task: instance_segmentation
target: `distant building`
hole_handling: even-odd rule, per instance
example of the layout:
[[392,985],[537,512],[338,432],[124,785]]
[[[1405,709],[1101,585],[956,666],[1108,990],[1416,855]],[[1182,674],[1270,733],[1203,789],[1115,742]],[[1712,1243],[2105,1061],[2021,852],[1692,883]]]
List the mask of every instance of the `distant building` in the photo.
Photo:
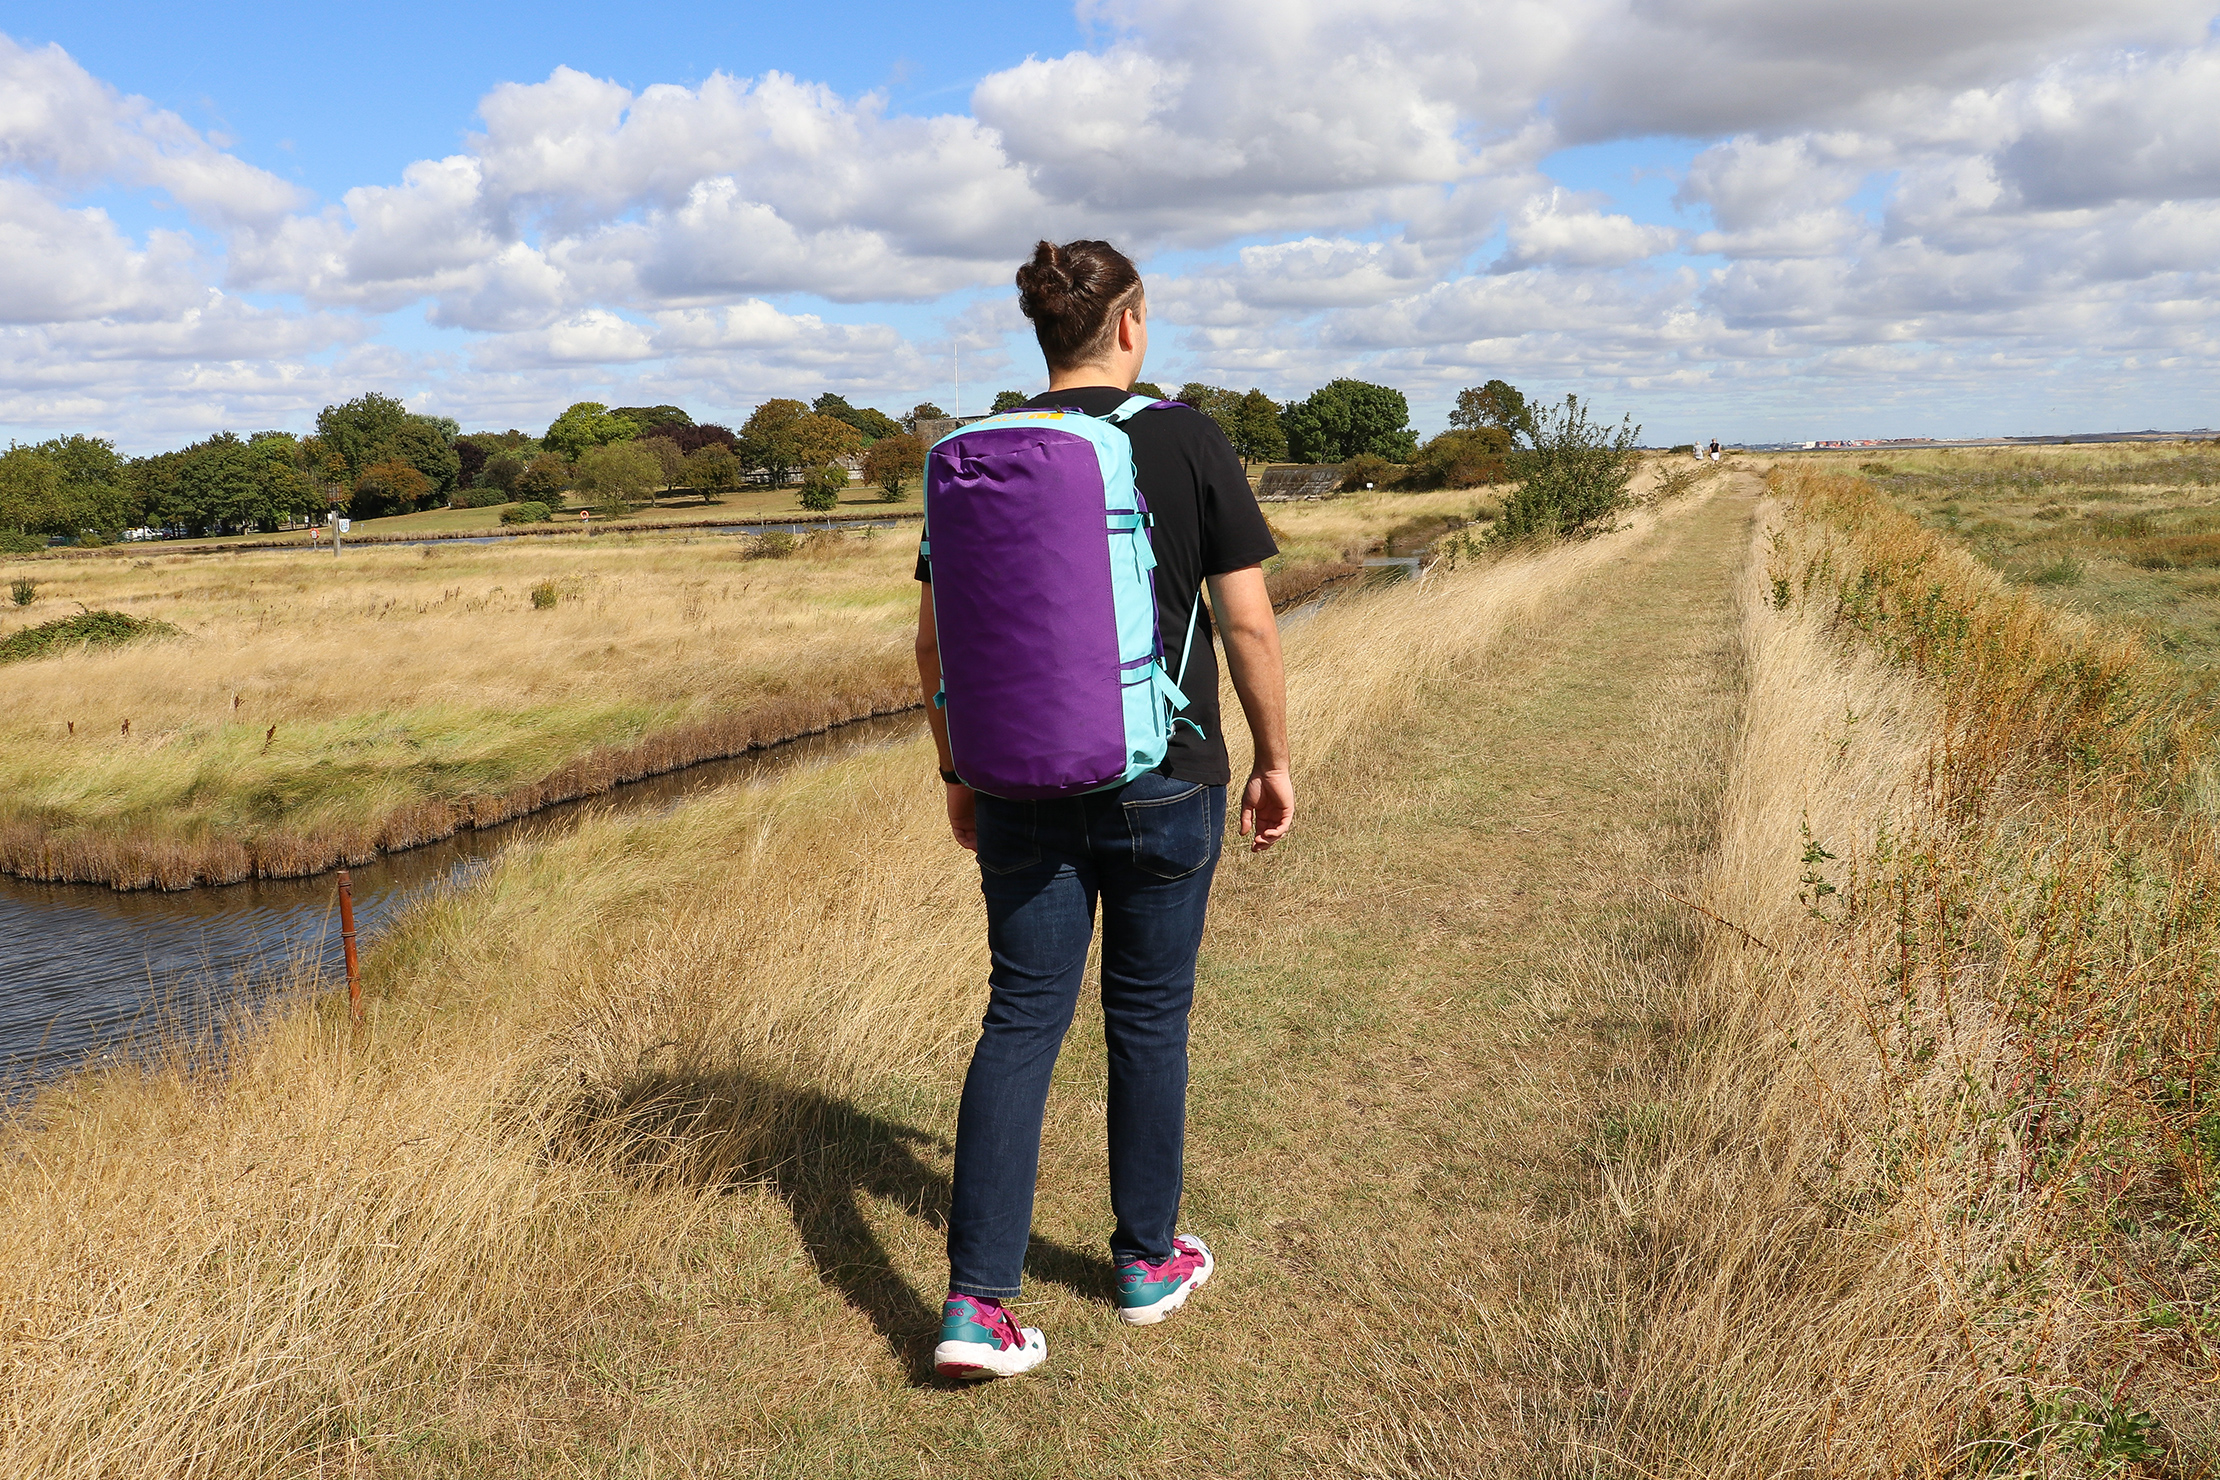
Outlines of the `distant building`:
[[966,416],[917,420],[914,433],[929,447],[940,438],[960,427],[985,419],[985,415]]

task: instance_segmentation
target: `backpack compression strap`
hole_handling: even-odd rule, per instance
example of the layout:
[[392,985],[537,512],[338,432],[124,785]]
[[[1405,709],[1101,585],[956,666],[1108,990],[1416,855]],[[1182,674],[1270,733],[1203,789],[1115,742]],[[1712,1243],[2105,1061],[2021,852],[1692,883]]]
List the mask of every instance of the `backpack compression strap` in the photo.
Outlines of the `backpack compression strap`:
[[[1190,613],[1180,666],[1176,676],[1165,672],[1160,659],[1157,671],[1164,681],[1160,686],[1160,692],[1175,711],[1186,708],[1189,702],[1181,689],[1192,648],[1192,641],[1202,601],[1202,592],[1198,589]],[[1133,394],[1101,419],[1120,425],[1142,410],[1161,404],[1182,404],[1165,402],[1143,395]],[[1205,733],[1193,720],[1174,715],[1173,725],[1185,723],[1200,737]]]

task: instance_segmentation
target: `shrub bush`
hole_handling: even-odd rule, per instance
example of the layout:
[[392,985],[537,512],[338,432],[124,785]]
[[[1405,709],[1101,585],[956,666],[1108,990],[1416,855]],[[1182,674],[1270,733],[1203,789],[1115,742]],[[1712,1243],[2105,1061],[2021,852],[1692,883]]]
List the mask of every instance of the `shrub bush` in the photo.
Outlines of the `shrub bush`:
[[496,507],[509,502],[512,496],[509,492],[498,486],[478,486],[458,489],[450,498],[450,507],[464,509]]
[[49,545],[45,536],[27,534],[20,531],[0,530],[0,553],[13,554],[29,554],[45,550]]
[[11,588],[12,599],[17,606],[28,606],[36,600],[36,586],[30,579],[18,579],[13,582]]
[[847,489],[849,482],[847,471],[836,465],[829,464],[811,469],[802,479],[800,495],[801,507],[814,512],[828,512],[836,508],[841,494]]
[[500,519],[503,524],[521,524],[551,521],[553,511],[546,503],[535,500],[527,500],[503,511]]
[[1363,452],[1343,462],[1343,476],[1339,486],[1342,492],[1362,491],[1368,487],[1385,488],[1398,471],[1398,467],[1383,457]]
[[555,607],[560,599],[560,590],[553,581],[543,580],[530,588],[530,596],[533,607],[539,611]]
[[1425,444],[1396,485],[1408,490],[1479,487],[1504,481],[1507,455],[1511,449],[1511,434],[1501,427],[1453,430],[1439,435]]
[[1507,470],[1522,483],[1507,499],[1491,537],[1500,542],[1586,536],[1607,531],[1628,501],[1627,487],[1639,459],[1639,428],[1626,419],[1615,429],[1589,419],[1585,405],[1569,394],[1561,406],[1537,410],[1533,416],[1532,447],[1514,452]]
[[42,658],[70,648],[108,646],[143,638],[182,636],[181,629],[167,622],[110,610],[92,610],[18,631],[0,642],[0,663]]
[[780,559],[793,555],[800,547],[800,540],[790,532],[779,531],[760,534],[753,537],[743,552],[744,558],[755,559]]

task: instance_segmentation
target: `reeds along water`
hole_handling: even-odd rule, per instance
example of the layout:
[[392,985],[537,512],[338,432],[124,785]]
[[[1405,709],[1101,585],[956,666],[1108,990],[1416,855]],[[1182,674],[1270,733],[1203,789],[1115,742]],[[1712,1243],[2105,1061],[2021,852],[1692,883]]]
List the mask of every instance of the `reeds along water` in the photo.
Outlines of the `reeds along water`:
[[[914,703],[909,631],[917,599],[898,540],[817,539],[795,560],[744,560],[732,548],[621,542],[443,552],[435,560],[376,550],[343,567],[295,556],[66,565],[49,583],[52,600],[125,605],[174,617],[186,637],[9,665],[10,710],[0,717],[0,870],[37,879],[165,888],[312,873],[605,790],[610,786]],[[557,594],[553,608],[538,609],[527,595],[536,584]]]
[[2213,999],[2208,966],[2220,944],[2220,876],[2198,799],[2211,758],[2210,732],[2172,671],[2124,641],[2035,605],[1853,480],[1788,472],[1772,482],[1787,504],[1744,589],[1742,638],[1749,691],[1704,904],[1737,927],[1712,930],[1687,1009],[1694,1056],[1667,1095],[1663,1118],[1676,1131],[1615,1175],[1644,1231],[1625,1275],[1644,1349],[1625,1369],[1613,1449],[1647,1474],[2094,1474],[2169,1452],[2196,1474],[2220,1449],[2205,1316],[2211,1297]]
[[[952,1074],[983,1002],[983,934],[974,871],[947,837],[940,788],[926,747],[915,741],[704,798],[665,818],[594,823],[557,842],[513,849],[471,888],[426,903],[390,933],[366,965],[370,1028],[352,1035],[334,1001],[282,1015],[206,1070],[79,1078],[44,1093],[20,1114],[0,1169],[0,1303],[13,1317],[0,1339],[10,1418],[0,1429],[0,1473],[52,1476],[277,1475],[346,1453],[350,1434],[412,1432],[471,1399],[476,1374],[530,1372],[602,1313],[683,1278],[692,1232],[732,1211],[712,1190],[763,1183],[814,1208],[821,1190],[781,1182],[829,1155],[812,1127],[837,1122],[862,1137],[852,1156],[898,1162],[903,1128],[876,1108]],[[1392,721],[1420,683],[1480,654],[1511,622],[1613,556],[1609,539],[1332,603],[1291,638],[1292,701],[1309,805],[1333,808],[1368,783],[1355,738]],[[727,1381],[790,1386],[791,1331],[763,1347],[735,1346]]]

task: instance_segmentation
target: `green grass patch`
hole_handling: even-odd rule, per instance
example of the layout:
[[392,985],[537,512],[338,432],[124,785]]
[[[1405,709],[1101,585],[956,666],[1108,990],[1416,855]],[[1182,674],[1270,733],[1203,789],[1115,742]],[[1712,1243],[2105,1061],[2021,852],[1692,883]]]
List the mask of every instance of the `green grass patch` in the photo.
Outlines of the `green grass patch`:
[[0,641],[0,664],[52,656],[71,649],[112,646],[144,638],[182,636],[182,630],[165,621],[137,617],[113,610],[95,610],[61,618],[13,633]]

